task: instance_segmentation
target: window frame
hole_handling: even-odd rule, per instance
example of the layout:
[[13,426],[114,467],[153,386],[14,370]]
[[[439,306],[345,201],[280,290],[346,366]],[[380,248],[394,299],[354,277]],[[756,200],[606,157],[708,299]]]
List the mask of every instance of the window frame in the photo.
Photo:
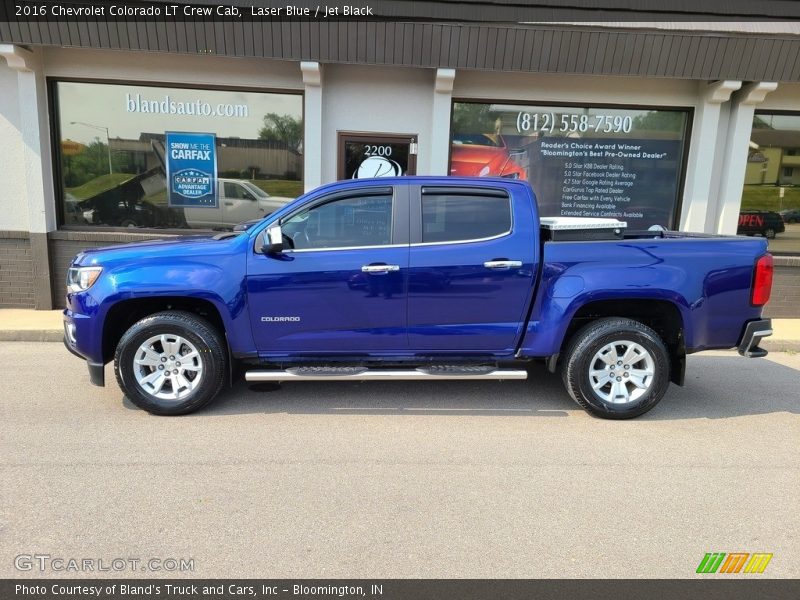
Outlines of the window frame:
[[[754,118],[758,116],[768,116],[772,115],[779,116],[800,117],[800,110],[784,109],[774,109],[762,108],[754,111]],[[797,250],[777,248],[773,248],[768,245],[767,251],[777,257],[795,256],[799,253]],[[792,184],[782,184],[778,183],[777,186],[780,187]],[[740,214],[742,209],[740,200],[739,208]],[[752,123],[751,125],[751,134],[752,132]],[[781,168],[781,173],[783,172],[783,168]],[[779,212],[779,210],[775,210],[774,212]],[[744,185],[742,190],[744,193]]]
[[[484,186],[444,185],[429,185],[414,185],[413,200],[411,204],[411,247],[418,247],[479,243],[503,238],[512,234],[515,226],[513,194],[505,188],[488,185]],[[462,240],[427,242],[423,242],[423,218],[422,199],[424,195],[452,195],[501,197],[507,199],[510,216],[510,223],[507,231],[491,236]]]
[[[205,85],[190,83],[147,80],[143,81],[106,78],[95,78],[60,76],[46,76],[45,81],[49,116],[50,136],[50,157],[52,169],[53,195],[52,200],[55,210],[57,231],[140,234],[153,235],[185,235],[189,232],[201,233],[206,232],[212,233],[214,229],[199,229],[167,227],[162,228],[144,227],[133,229],[122,227],[66,224],[63,198],[65,194],[62,173],[61,147],[59,138],[61,130],[58,83],[77,83],[149,87],[182,89],[204,91],[228,91],[233,92],[292,95],[301,97],[301,118],[304,125],[306,120],[305,107],[305,93],[303,88],[293,89],[228,85]],[[301,174],[305,175],[305,154],[301,154]],[[305,130],[302,141],[305,142]],[[299,182],[304,183],[302,177]]]

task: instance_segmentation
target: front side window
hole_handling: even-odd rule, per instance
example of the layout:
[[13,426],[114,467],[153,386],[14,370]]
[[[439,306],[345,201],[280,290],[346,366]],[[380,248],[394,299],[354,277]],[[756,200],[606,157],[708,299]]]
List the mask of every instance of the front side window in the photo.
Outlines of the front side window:
[[[57,103],[57,126],[55,130],[61,226],[200,229],[230,229],[238,223],[264,216],[256,199],[271,196],[274,202],[287,202],[302,194],[303,149],[302,94],[183,88],[59,81],[52,83]],[[224,202],[225,198],[252,202]]]
[[270,196],[264,190],[256,186],[250,182],[245,182],[242,184],[250,193],[250,194],[257,198],[267,198]]
[[252,199],[252,194],[249,194],[247,190],[241,185],[234,183],[226,182],[224,185],[226,198],[235,199]]
[[327,249],[391,245],[392,215],[393,196],[387,195],[344,198],[325,203],[296,213],[281,223],[283,234],[291,239],[294,250]]
[[484,239],[504,234],[511,230],[511,205],[508,197],[479,196],[451,194],[422,194],[422,243],[452,242]]

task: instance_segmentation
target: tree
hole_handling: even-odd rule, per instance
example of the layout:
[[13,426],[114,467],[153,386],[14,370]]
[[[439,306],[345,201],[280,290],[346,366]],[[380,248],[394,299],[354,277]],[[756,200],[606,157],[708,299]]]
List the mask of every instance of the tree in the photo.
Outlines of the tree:
[[269,113],[263,117],[264,126],[259,131],[259,139],[277,142],[285,144],[294,151],[299,152],[302,143],[303,135],[302,121],[288,114],[280,115],[273,113]]
[[[75,187],[80,186],[92,180],[109,174],[108,153],[108,145],[96,137],[92,142],[82,148],[80,152],[74,155],[64,155],[62,160],[64,183],[65,187]],[[127,154],[112,151],[111,158],[114,173],[124,173],[128,171],[129,163]]]
[[679,111],[649,111],[644,115],[636,116],[633,120],[633,125],[636,129],[654,131],[683,132],[685,125],[684,113]]
[[483,133],[491,134],[495,132],[495,122],[500,113],[496,111],[491,111],[489,104],[469,103],[457,103],[454,105],[452,130],[454,135],[478,134]]

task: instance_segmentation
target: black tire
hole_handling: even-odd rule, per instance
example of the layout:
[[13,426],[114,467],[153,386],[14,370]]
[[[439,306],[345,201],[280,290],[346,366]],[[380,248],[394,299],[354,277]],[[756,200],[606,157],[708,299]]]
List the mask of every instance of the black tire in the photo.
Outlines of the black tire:
[[[663,397],[669,385],[670,356],[663,342],[652,329],[636,321],[624,318],[612,317],[593,321],[575,333],[562,356],[561,367],[562,380],[571,397],[590,414],[604,419],[627,419],[636,417],[652,409]],[[624,403],[609,402],[593,389],[590,374],[596,354],[609,344],[626,341],[636,343],[649,354],[653,364],[653,375],[648,378],[646,390],[641,396]],[[622,383],[627,390],[629,384],[634,386],[632,396],[639,392],[632,380],[628,380],[628,371],[622,371],[625,379]],[[609,395],[622,396],[614,394],[614,382],[609,381]],[[638,360],[628,365],[642,364]],[[599,392],[606,390],[604,385]],[[608,369],[620,368],[612,366]]]
[[[192,313],[180,311],[165,311],[143,318],[128,329],[117,344],[114,360],[115,374],[120,387],[128,398],[138,407],[155,415],[182,415],[198,410],[212,401],[221,389],[225,380],[228,358],[223,336],[206,320]],[[201,380],[187,395],[179,400],[162,399],[150,393],[137,381],[134,361],[141,345],[151,338],[162,334],[179,336],[195,347],[202,362]],[[182,350],[189,350],[188,346],[183,346]]]
[[774,228],[766,228],[763,233],[764,237],[768,239],[774,239],[776,236],[776,232]]

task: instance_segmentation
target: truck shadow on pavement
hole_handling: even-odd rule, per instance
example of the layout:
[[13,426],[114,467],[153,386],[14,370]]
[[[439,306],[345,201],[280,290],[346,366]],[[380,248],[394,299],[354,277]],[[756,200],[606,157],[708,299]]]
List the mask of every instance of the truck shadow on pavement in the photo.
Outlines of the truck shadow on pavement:
[[[232,388],[225,389],[213,403],[197,415],[208,416],[254,413],[384,415],[446,415],[556,417],[586,417],[585,413],[572,400],[564,389],[559,377],[549,374],[542,364],[530,366],[528,381],[414,381],[253,383],[237,381]],[[733,353],[729,356],[690,356],[688,360],[686,386],[671,385],[661,403],[651,411],[635,420],[717,419],[784,412],[796,414],[800,411],[797,389],[799,370],[767,360],[745,360]],[[125,398],[125,407],[136,408]]]
[[711,419],[782,413],[800,414],[800,394],[797,387],[800,382],[800,370],[765,359],[745,359],[732,352],[729,356],[689,356],[687,362],[687,373],[684,387],[671,385],[665,397],[657,407],[640,418],[654,420],[686,419],[705,418]]

